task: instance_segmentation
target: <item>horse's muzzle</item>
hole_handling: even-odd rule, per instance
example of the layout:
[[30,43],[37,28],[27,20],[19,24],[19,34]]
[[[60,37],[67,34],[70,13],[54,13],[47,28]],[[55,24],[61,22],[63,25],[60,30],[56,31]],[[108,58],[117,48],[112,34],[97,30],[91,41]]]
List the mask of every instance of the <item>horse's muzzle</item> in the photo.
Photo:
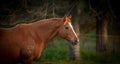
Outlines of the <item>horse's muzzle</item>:
[[72,40],[74,41],[71,41],[72,46],[73,45],[77,45],[78,41],[76,40]]

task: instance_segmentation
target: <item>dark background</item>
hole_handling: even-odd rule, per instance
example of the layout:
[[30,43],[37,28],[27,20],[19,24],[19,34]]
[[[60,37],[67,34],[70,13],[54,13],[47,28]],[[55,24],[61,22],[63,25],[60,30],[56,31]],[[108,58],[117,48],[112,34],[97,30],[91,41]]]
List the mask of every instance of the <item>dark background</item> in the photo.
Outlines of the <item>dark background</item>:
[[[4,27],[7,28],[15,26],[16,24],[25,23],[29,23],[34,22],[38,20],[50,18],[62,17],[66,14],[67,15],[72,15],[72,20],[73,26],[78,28],[78,31],[75,32],[79,34],[80,42],[80,57],[82,60],[77,62],[79,63],[96,64],[118,64],[120,63],[119,59],[120,61],[120,29],[119,31],[120,25],[120,7],[118,0],[0,0],[0,27]],[[42,57],[35,63],[43,62],[43,63],[47,61],[49,63],[56,64],[57,62],[61,63],[61,64],[70,62],[72,64],[77,63],[73,61],[69,62],[73,59],[68,59],[69,57],[69,55],[67,51],[67,44],[61,44],[61,46],[66,46],[62,48],[60,48],[58,43],[56,44],[55,42],[65,42],[65,41],[58,38],[46,47],[45,52],[44,50]],[[55,56],[51,55],[54,54]],[[75,30],[77,29],[75,28],[74,28]],[[55,52],[57,51],[58,53]],[[52,63],[51,61],[52,59]]]

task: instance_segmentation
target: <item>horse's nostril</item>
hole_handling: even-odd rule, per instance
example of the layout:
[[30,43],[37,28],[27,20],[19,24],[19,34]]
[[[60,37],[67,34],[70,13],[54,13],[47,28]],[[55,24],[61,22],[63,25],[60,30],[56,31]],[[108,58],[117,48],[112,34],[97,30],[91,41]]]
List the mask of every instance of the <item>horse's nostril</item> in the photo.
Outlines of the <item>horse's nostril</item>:
[[74,42],[78,42],[76,39]]

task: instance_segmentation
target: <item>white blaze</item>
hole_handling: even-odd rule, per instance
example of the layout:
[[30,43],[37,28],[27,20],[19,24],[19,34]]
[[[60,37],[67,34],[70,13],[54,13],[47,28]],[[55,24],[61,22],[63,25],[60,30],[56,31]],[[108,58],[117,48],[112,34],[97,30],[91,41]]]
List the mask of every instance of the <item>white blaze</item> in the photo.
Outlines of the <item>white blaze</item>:
[[70,22],[68,23],[72,30],[76,37],[78,38],[73,28],[73,27]]

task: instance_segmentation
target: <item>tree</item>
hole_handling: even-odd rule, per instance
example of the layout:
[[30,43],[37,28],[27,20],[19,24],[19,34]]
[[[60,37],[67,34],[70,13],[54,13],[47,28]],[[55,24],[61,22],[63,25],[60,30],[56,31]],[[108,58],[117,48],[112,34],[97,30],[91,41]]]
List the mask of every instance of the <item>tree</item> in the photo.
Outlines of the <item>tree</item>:
[[[73,23],[72,21],[74,28],[74,29],[79,39],[80,35],[80,28],[79,15],[78,10],[79,12],[79,8],[77,6],[79,5],[77,5],[79,1],[77,1],[77,0],[73,2],[72,0],[70,2],[71,5],[72,3],[72,8],[69,10],[72,10],[71,15],[72,13],[72,19]],[[74,46],[70,45],[69,46],[69,52],[72,59],[73,60],[80,60],[80,42],[78,42],[77,45]]]
[[113,52],[120,52],[120,29],[119,31],[120,25],[120,7],[118,7],[119,3],[117,0],[109,0],[110,9],[112,14],[112,19],[113,17],[111,28],[110,26],[112,34],[112,38],[113,42],[112,41],[113,45]]
[[98,16],[96,18],[97,22],[96,20],[96,35],[97,33],[96,39],[97,37],[96,46],[96,51],[99,51],[104,52],[102,51],[106,52],[107,51],[108,37],[107,33],[108,34],[107,32],[108,28],[108,23],[106,15],[102,14],[104,15]]
[[96,21],[96,35],[97,33],[96,40],[97,38],[96,43],[96,51],[103,52],[103,51],[106,52],[107,51],[108,39],[108,24],[107,13],[109,8],[108,4],[108,0],[96,0],[98,1],[94,0],[89,0],[89,2],[91,6],[91,10],[95,13]]

